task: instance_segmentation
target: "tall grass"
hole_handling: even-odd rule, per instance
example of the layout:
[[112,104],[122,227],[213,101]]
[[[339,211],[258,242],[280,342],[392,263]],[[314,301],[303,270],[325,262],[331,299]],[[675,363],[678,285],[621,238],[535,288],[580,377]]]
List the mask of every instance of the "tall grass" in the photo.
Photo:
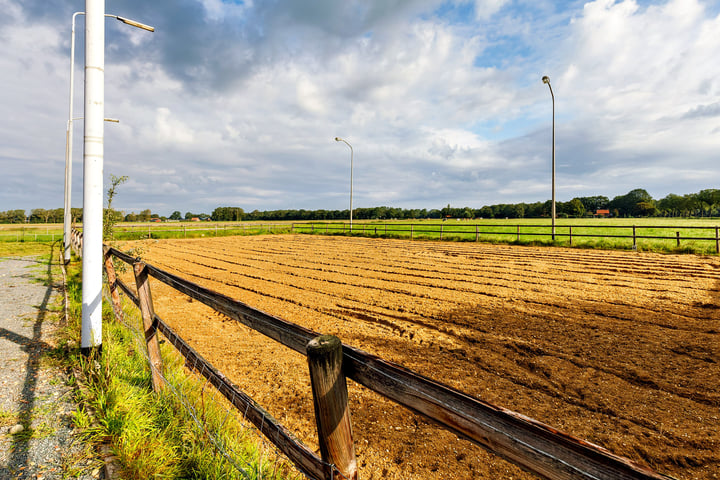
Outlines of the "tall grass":
[[[83,429],[85,438],[91,442],[108,443],[122,464],[122,479],[162,478],[167,479],[195,478],[212,479],[280,479],[291,469],[273,455],[252,431],[242,424],[240,418],[228,408],[220,396],[213,393],[205,383],[185,370],[182,357],[168,344],[160,345],[168,386],[160,393],[153,392],[150,372],[142,338],[138,332],[114,320],[112,309],[107,302],[103,303],[103,345],[99,354],[86,359],[78,353],[77,342],[70,339],[80,331],[81,307],[80,266],[71,262],[68,271],[69,317],[67,342],[70,361],[80,366],[80,407],[75,416],[75,424]],[[142,324],[134,305],[124,305],[124,314],[129,325],[137,328]]]

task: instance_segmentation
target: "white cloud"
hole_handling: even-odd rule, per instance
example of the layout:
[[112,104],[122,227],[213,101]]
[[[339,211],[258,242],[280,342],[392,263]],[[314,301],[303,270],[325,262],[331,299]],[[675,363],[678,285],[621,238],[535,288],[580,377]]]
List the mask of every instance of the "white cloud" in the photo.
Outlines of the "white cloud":
[[[346,208],[348,173],[348,149],[332,140],[339,135],[351,141],[355,155],[356,206],[385,204],[427,208],[465,203],[473,205],[549,199],[550,97],[539,77],[550,75],[557,102],[558,193],[564,196],[622,194],[628,185],[662,193],[681,183],[690,192],[719,185],[720,177],[714,165],[718,150],[720,66],[714,59],[720,48],[720,21],[701,0],[671,0],[645,6],[646,2],[599,0],[558,10],[554,2],[512,2],[501,0],[448,3],[437,0],[398,2],[332,2],[328,0],[230,3],[212,0],[169,5],[166,1],[139,4],[137,19],[158,27],[154,34],[132,29],[109,29],[106,63],[106,115],[120,118],[120,125],[106,126],[106,172],[130,176],[134,210],[171,205],[170,210],[209,210],[228,202],[249,210],[281,208]],[[35,1],[0,0],[10,19],[0,30],[6,53],[0,58],[4,84],[0,96],[6,111],[19,112],[20,121],[0,120],[0,161],[8,182],[22,182],[42,162],[51,162],[61,180],[67,98],[69,17]],[[49,207],[61,204],[62,184],[52,185],[52,170],[46,171],[47,203],[31,207]],[[17,196],[5,197],[0,187],[0,210],[22,207]],[[78,54],[76,105],[82,105],[81,58]],[[456,7],[451,18],[437,17],[438,7]],[[76,159],[82,158],[79,124],[75,144]],[[474,18],[456,17],[473,4]],[[81,169],[75,168],[74,184],[80,185]]]

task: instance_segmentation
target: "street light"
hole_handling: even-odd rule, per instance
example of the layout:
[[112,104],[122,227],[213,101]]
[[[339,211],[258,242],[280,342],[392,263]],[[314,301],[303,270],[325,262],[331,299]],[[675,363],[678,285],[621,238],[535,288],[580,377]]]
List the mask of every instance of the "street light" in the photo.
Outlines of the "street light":
[[547,84],[550,90],[552,101],[552,205],[551,209],[552,225],[552,239],[554,242],[556,232],[555,228],[556,210],[555,178],[555,105],[554,94],[551,86],[549,76],[543,76],[542,79],[543,83]]
[[[81,353],[87,356],[99,350],[102,345],[102,314],[103,214],[104,97],[105,39],[104,17],[109,16],[130,25],[150,31],[151,27],[113,15],[105,15],[105,1],[86,0],[84,108],[83,181],[83,241]],[[71,109],[72,107],[72,85],[71,87]],[[73,35],[74,33],[74,19],[73,15]],[[69,145],[66,151],[71,149]]]
[[[71,223],[71,200],[72,168],[73,120],[78,119],[73,117],[74,73],[75,30],[75,23],[77,15],[85,15],[85,12],[75,12],[72,17],[71,42],[71,46],[69,108],[69,114],[66,129],[65,181],[64,216],[64,261],[66,264],[70,261],[71,255],[70,237]],[[115,18],[119,21],[126,24],[149,31],[154,32],[154,27],[143,24],[139,22],[114,15],[108,14],[104,14],[105,17]],[[104,121],[111,121],[108,118]]]
[[350,233],[352,233],[352,220],[353,204],[352,200],[353,196],[353,149],[351,145],[345,140],[339,137],[335,137],[335,141],[344,142],[350,148],[351,154],[351,160],[350,183],[350,216],[349,214],[350,220]]

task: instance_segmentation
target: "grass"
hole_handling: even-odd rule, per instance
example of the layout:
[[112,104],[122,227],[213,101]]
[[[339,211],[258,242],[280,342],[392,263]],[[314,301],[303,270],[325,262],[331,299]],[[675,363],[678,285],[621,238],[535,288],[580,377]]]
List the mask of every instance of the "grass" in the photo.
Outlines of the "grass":
[[[462,220],[451,219],[445,222],[438,220],[390,221],[370,221],[354,222],[352,235],[360,236],[438,241],[453,241],[516,244],[626,250],[633,249],[658,252],[675,253],[716,254],[716,228],[720,225],[720,219],[643,218],[639,219],[557,219],[556,224],[556,235],[553,241],[550,219]],[[294,232],[335,235],[349,235],[348,223],[324,222],[295,223]],[[680,238],[679,246],[677,238],[679,232]],[[636,238],[633,244],[633,232]]]
[[[147,360],[143,354],[144,346],[136,333],[114,320],[111,306],[103,302],[103,346],[99,355],[89,358],[81,356],[77,348],[77,337],[80,330],[81,307],[80,266],[74,262],[68,268],[68,286],[70,313],[64,345],[68,362],[79,366],[79,407],[74,417],[74,424],[82,429],[84,438],[91,443],[108,443],[122,464],[124,479],[175,478],[233,479],[258,478],[269,479],[282,478],[289,468],[275,459],[267,459],[268,454],[256,435],[243,426],[236,414],[229,415],[218,394],[213,399],[204,382],[184,370],[183,359],[167,344],[161,345],[166,378],[184,397],[181,401],[170,388],[154,394]],[[138,327],[140,320],[134,305],[126,305],[124,309],[126,321]],[[243,469],[243,474],[218,450],[217,443],[232,455],[232,461]],[[192,410],[199,423],[191,415]]]
[[0,261],[5,257],[16,257],[34,255],[47,255],[52,246],[52,242],[4,242],[0,241]]

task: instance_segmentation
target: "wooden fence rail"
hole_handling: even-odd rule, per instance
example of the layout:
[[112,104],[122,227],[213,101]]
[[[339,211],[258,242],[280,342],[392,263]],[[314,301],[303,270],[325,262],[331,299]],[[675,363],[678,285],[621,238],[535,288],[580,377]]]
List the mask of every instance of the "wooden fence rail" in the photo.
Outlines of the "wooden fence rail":
[[[576,438],[530,418],[472,397],[400,366],[350,346],[342,344],[342,372],[345,376],[386,397],[425,416],[456,433],[532,472],[549,479],[665,479],[669,478],[595,445]],[[306,356],[308,344],[320,335],[315,332],[264,312],[151,265],[146,264],[148,275]],[[108,253],[132,265],[140,261],[111,247]],[[182,353],[190,348],[178,340],[172,340]],[[295,462],[306,458],[292,453],[293,447],[288,457]],[[158,319],[158,328],[164,333],[170,329]],[[307,473],[308,467],[301,463],[295,463]],[[330,478],[319,475],[312,478]]]
[[[335,477],[342,478],[342,475],[329,464],[325,462],[299,441],[286,429],[280,424],[261,406],[236,386],[191,347],[155,313],[153,322],[156,327],[184,358],[187,366],[205,378],[247,419],[306,475],[312,478],[322,479]],[[135,305],[140,306],[140,300],[130,288],[119,279],[117,285]]]

